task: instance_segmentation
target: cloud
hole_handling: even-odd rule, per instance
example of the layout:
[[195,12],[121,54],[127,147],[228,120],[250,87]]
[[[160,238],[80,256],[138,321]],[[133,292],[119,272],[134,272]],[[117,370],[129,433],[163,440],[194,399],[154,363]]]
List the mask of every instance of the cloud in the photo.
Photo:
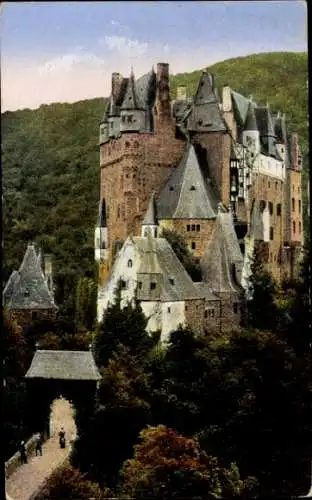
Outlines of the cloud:
[[106,45],[110,50],[115,51],[121,55],[125,57],[138,57],[142,56],[147,53],[149,46],[148,42],[141,42],[138,40],[129,38],[122,36],[110,35],[112,36],[105,36],[101,43]]
[[85,54],[80,54],[70,53],[59,57],[56,57],[46,62],[41,66],[38,69],[39,74],[42,74],[63,71],[67,72],[72,70],[74,66],[82,64],[95,67],[104,67],[105,65],[104,60],[91,53]]

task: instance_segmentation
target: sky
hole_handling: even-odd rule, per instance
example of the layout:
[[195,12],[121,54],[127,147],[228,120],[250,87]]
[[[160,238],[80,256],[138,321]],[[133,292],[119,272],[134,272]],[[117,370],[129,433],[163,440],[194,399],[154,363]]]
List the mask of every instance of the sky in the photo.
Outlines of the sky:
[[263,52],[282,51],[302,52],[307,50],[307,16],[305,1],[229,1],[225,2],[193,1],[158,1],[76,2],[2,2],[0,14],[1,44],[1,111],[29,108],[33,109],[52,102],[70,102],[97,97],[107,97],[110,93],[112,72],[118,72],[126,76],[130,75],[131,65],[137,77],[148,71],[159,62],[168,62],[172,74],[197,70],[230,58]]

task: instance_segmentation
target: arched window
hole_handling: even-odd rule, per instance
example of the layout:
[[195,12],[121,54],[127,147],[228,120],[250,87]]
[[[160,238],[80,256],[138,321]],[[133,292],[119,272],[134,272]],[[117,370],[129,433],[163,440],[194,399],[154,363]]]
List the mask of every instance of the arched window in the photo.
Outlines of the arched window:
[[297,222],[293,221],[293,233],[296,233],[296,223]]
[[129,259],[128,262],[127,266],[128,264],[128,268],[132,268],[133,263],[131,259]]

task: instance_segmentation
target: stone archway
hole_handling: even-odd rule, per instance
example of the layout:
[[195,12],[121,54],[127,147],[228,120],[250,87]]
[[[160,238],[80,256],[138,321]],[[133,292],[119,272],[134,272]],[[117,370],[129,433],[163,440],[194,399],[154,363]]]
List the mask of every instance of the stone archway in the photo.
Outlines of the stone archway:
[[[29,424],[33,432],[42,432],[48,437],[55,437],[57,426],[62,427],[62,419],[66,418],[68,426],[68,433],[72,436],[76,437],[86,421],[93,412],[97,387],[99,381],[101,377],[96,366],[91,351],[74,351],[38,350],[35,354],[30,367],[25,376],[28,383],[29,407]],[[52,429],[53,435],[50,435]]]

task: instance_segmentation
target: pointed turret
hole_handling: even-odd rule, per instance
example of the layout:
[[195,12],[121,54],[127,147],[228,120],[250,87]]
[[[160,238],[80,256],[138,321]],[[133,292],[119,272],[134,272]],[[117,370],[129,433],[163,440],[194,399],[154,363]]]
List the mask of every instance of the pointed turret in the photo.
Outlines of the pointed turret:
[[18,272],[13,272],[3,292],[3,297],[5,305],[11,310],[41,310],[46,309],[55,311],[58,309],[54,301],[53,293],[49,288],[47,280],[43,272],[40,260],[33,243],[28,246],[22,263]]
[[203,72],[199,82],[192,109],[187,121],[187,126],[188,130],[196,132],[202,132],[206,131],[209,132],[226,131],[226,126],[219,106],[219,102],[215,92],[213,75],[206,72]]
[[188,144],[186,152],[182,160],[176,169],[174,169],[167,182],[161,191],[157,203],[158,215],[159,219],[214,219],[216,216],[217,202],[211,188],[210,184],[206,184],[198,162],[196,154],[193,145]]
[[255,107],[254,103],[250,100],[246,116],[245,124],[243,134],[243,145],[249,149],[249,153],[255,157],[260,153],[260,135],[255,112]]
[[260,133],[260,138],[262,149],[263,154],[275,157],[276,155],[276,140],[273,122],[271,113],[269,107],[259,107],[255,108],[255,112],[257,121],[258,128]]
[[145,130],[145,114],[146,116],[144,105],[137,91],[136,86],[133,70],[132,68],[124,98],[121,105],[121,115],[120,132],[137,132],[141,130]]
[[252,102],[250,102],[247,113],[245,125],[244,130],[247,131],[258,131],[258,130],[255,113],[254,108],[254,106]]
[[153,193],[150,199],[148,206],[142,225],[142,237],[145,237],[149,235],[156,237],[158,236],[158,225],[156,211],[155,194]]

